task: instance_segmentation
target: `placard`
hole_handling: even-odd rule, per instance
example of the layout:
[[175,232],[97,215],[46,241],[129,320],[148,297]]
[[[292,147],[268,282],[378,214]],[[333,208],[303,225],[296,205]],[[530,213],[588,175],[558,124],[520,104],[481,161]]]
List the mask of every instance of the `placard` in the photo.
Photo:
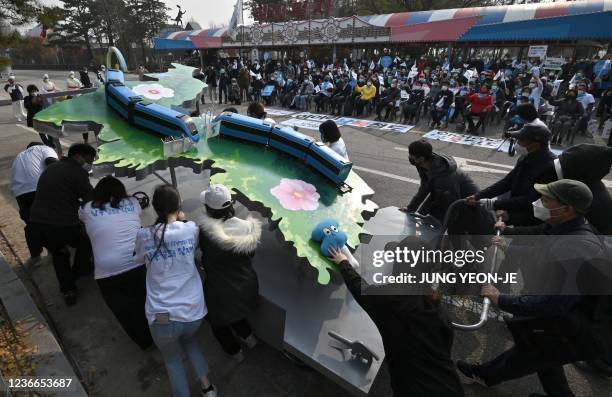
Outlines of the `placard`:
[[529,47],[528,56],[530,58],[536,58],[543,59],[546,57],[548,46],[546,45],[539,45],[535,46],[531,46]]

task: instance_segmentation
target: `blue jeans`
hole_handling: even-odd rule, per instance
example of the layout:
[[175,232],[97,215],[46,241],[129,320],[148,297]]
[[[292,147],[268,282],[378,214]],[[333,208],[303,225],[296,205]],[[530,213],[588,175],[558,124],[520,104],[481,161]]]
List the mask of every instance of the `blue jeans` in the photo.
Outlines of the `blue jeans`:
[[199,380],[207,375],[209,371],[207,363],[201,351],[195,335],[201,324],[202,320],[198,320],[191,322],[181,322],[171,321],[167,324],[162,324],[154,323],[149,325],[152,337],[156,345],[159,349],[163,357],[171,385],[173,397],[190,397],[189,385],[185,369],[182,363],[183,354],[186,354],[194,372]]

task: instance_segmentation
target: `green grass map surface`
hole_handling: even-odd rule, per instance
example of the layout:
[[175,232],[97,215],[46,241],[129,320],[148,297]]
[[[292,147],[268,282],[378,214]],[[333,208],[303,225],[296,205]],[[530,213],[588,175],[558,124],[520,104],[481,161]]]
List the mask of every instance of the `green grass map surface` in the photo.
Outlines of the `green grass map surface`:
[[[272,149],[217,137],[208,139],[202,138],[195,148],[175,156],[191,159],[198,163],[213,159],[215,168],[222,168],[225,172],[214,174],[211,182],[224,184],[243,193],[249,200],[261,203],[271,210],[273,219],[283,218],[278,226],[286,240],[293,243],[299,257],[305,257],[318,272],[318,283],[327,284],[331,278],[328,270],[337,271],[336,267],[321,254],[317,243],[310,241],[311,228],[324,218],[336,218],[349,237],[349,243],[353,248],[359,243],[358,234],[364,232],[360,225],[363,221],[362,211],[372,212],[377,208],[374,203],[363,198],[374,193],[356,173],[351,172],[346,182],[352,188],[352,192],[342,194],[323,177],[302,163]],[[160,160],[164,160],[160,137],[132,126],[106,105],[103,87],[95,92],[58,103],[38,113],[36,119],[43,122],[49,122],[59,126],[65,121],[84,122],[93,122],[103,125],[99,138],[104,143],[100,145],[97,164],[112,163],[117,168],[143,169]],[[320,196],[318,209],[311,211],[293,211],[283,208],[278,200],[269,191],[280,183],[282,178],[299,179],[314,185]],[[167,73],[148,75],[159,79],[158,83],[175,91],[175,97],[163,98],[155,102],[166,107],[179,106],[185,101],[193,99],[205,87],[202,82],[191,77],[193,68],[175,64]],[[193,118],[200,132],[204,130],[204,122],[198,117]],[[125,84],[129,86],[156,82],[129,82]]]

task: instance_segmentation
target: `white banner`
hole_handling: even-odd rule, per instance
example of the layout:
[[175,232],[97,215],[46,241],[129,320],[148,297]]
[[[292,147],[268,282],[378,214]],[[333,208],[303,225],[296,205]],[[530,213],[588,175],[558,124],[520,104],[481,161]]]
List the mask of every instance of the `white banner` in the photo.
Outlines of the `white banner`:
[[530,58],[536,58],[543,59],[546,57],[548,46],[546,45],[540,45],[536,46],[531,46],[529,47],[528,56]]
[[293,116],[293,118],[278,123],[287,126],[294,126],[314,130],[318,130],[320,124],[327,120],[334,120],[338,126],[345,126],[365,128],[371,128],[400,133],[406,133],[415,126],[410,125],[396,124],[392,123],[380,122],[369,120],[357,119],[345,117],[311,113],[307,112],[303,112]]
[[422,136],[425,137],[423,138],[466,145],[486,148],[491,149],[498,149],[502,144],[503,140],[495,138],[491,138],[443,131],[433,130]]
[[288,110],[273,108],[265,108],[266,112],[269,117],[269,115],[280,116],[290,116],[296,113],[296,112]]
[[565,59],[561,57],[555,58],[549,57],[548,56],[544,62],[544,69],[553,70],[561,70],[562,67],[565,63]]

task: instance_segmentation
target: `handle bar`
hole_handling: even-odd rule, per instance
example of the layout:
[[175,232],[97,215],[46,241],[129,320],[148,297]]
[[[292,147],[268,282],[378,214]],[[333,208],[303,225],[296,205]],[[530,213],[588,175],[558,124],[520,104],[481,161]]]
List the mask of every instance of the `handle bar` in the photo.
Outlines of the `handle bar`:
[[[488,314],[491,304],[491,300],[486,296],[483,300],[483,305],[479,321],[473,324],[461,324],[453,322],[451,323],[453,327],[458,330],[465,331],[472,331],[476,330],[480,328],[485,324],[488,319]],[[493,249],[493,255],[492,259],[491,266],[489,273],[491,273],[495,270],[495,266],[497,261],[498,247],[496,244]],[[501,231],[499,228],[496,232],[496,236],[501,236]],[[501,222],[502,217],[498,217],[497,220]]]

